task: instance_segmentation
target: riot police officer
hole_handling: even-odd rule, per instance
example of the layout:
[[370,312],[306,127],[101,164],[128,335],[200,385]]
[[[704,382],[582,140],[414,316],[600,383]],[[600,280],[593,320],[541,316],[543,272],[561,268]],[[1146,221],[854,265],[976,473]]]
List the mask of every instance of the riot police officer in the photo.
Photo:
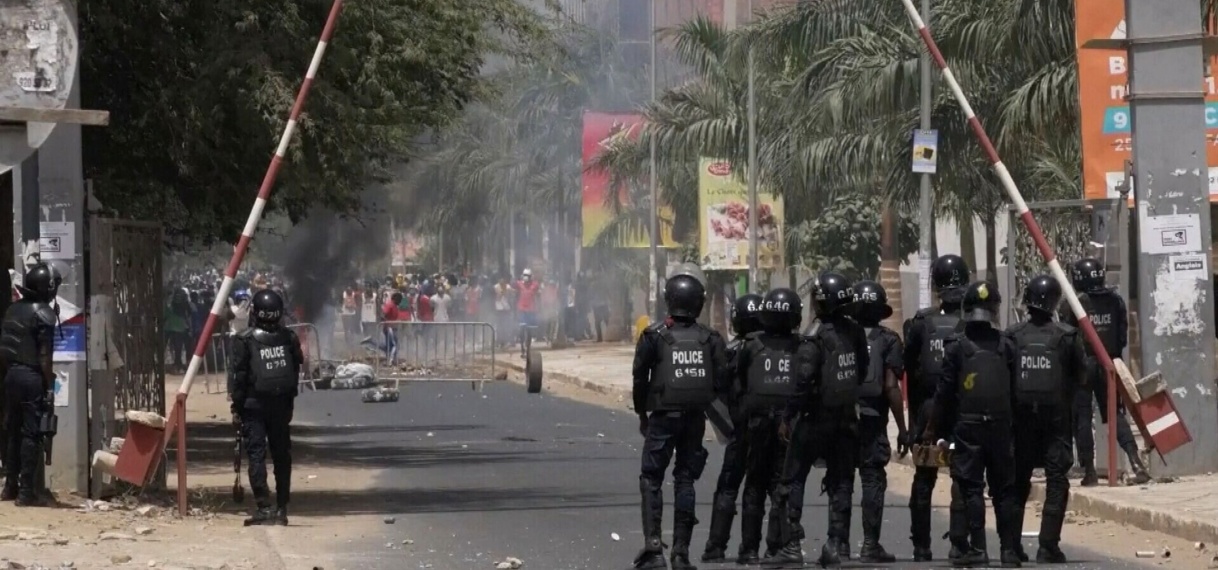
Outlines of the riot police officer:
[[[903,374],[902,343],[897,334],[880,323],[892,315],[885,289],[876,281],[863,280],[854,285],[854,318],[866,331],[869,356],[868,372],[859,389],[859,441],[858,472],[861,480],[862,496],[860,502],[864,539],[859,555],[860,561],[867,563],[892,563],[897,559],[879,543],[883,516],[884,501],[887,485],[886,466],[892,457],[888,431],[888,418],[890,411],[897,424],[899,453],[903,458],[908,451],[908,433],[905,420],[903,396],[898,378]],[[847,539],[841,543],[847,547],[841,554],[843,558],[849,557],[849,511],[846,511]],[[848,481],[853,488],[853,472]]]
[[[931,266],[931,281],[940,301],[940,306],[920,309],[913,318],[904,323],[905,344],[903,358],[906,367],[908,382],[908,406],[912,419],[908,443],[919,440],[927,421],[930,401],[936,390],[935,379],[940,371],[946,339],[956,333],[960,326],[960,304],[970,277],[969,268],[961,256],[949,254],[938,257]],[[931,547],[931,500],[939,469],[931,467],[916,467],[910,494],[911,540],[914,546],[914,561],[927,561],[933,558]],[[964,522],[957,490],[953,487],[952,522],[959,524]],[[960,534],[964,529],[953,527]]]
[[[1120,358],[1128,342],[1127,306],[1124,300],[1116,291],[1105,286],[1105,268],[1098,259],[1086,258],[1075,263],[1072,269],[1072,281],[1083,305],[1110,358]],[[1084,472],[1081,485],[1094,486],[1099,483],[1095,467],[1095,442],[1093,430],[1093,398],[1098,405],[1102,423],[1107,424],[1108,419],[1106,371],[1092,352],[1090,345],[1084,345],[1089,356],[1087,377],[1090,390],[1079,390],[1075,397],[1075,438],[1079,460]],[[1150,477],[1140,457],[1136,441],[1125,415],[1119,388],[1117,394],[1117,442],[1126,454],[1134,471],[1134,484],[1148,483]],[[1078,327],[1077,319],[1066,306],[1060,314],[1062,322]]]
[[[736,513],[736,500],[745,475],[748,450],[745,432],[748,421],[740,414],[739,398],[742,388],[739,384],[733,385],[725,406],[729,411],[732,430],[724,452],[723,464],[717,481],[713,499],[713,507],[708,540],[702,558],[702,562],[721,562],[725,561],[727,544],[730,537],[732,523]],[[734,379],[738,355],[745,341],[746,336],[760,330],[761,326],[759,318],[763,300],[757,293],[740,296],[733,304],[730,319],[732,329],[736,336],[727,344],[726,357]]]
[[671,560],[673,569],[693,570],[688,551],[694,525],[698,522],[695,517],[695,483],[705,467],[707,452],[702,444],[706,420],[705,410],[717,396],[728,392],[730,379],[727,369],[724,341],[718,333],[695,322],[705,303],[705,288],[699,280],[689,275],[676,275],[665,282],[664,300],[669,310],[668,318],[647,328],[638,341],[633,366],[633,403],[639,418],[639,429],[645,438],[640,479],[644,548],[634,561],[635,568],[665,568],[661,530],[663,499],[662,488],[664,474],[675,453],[674,482],[674,528]]
[[[740,405],[748,439],[747,466],[742,508],[741,543],[737,563],[754,564],[760,562],[759,552],[766,497],[774,495],[786,452],[786,445],[779,436],[779,429],[785,412],[795,394],[795,367],[797,352],[803,339],[796,332],[802,319],[802,301],[794,290],[780,288],[771,291],[765,296],[760,314],[762,331],[749,335],[739,357],[735,375],[742,388]],[[770,522],[767,535],[767,556],[773,557],[781,546],[779,501],[772,499]]]
[[855,299],[850,280],[839,274],[826,272],[817,277],[813,290],[818,321],[814,326],[809,337],[800,346],[795,396],[788,407],[780,432],[790,438],[776,501],[786,512],[781,537],[783,545],[779,552],[763,561],[777,564],[802,563],[801,540],[806,536],[801,523],[804,489],[812,464],[819,459],[826,462],[826,473],[821,489],[830,495],[828,539],[822,547],[819,561],[822,566],[836,566],[841,564],[840,552],[847,546],[849,512],[851,508],[851,478],[858,449],[858,388],[868,369],[867,333],[847,315]]
[[38,465],[44,458],[46,439],[54,435],[52,397],[55,376],[52,363],[54,333],[58,320],[57,310],[53,306],[62,278],[54,267],[40,262],[27,270],[23,285],[17,286],[23,296],[8,308],[0,325],[0,360],[6,370],[4,377],[6,431],[8,439],[4,456],[6,473],[2,500],[15,500],[18,506],[44,506],[47,500],[38,493],[42,483],[36,480]]
[[[235,336],[231,392],[231,405],[235,420],[239,420],[244,444],[249,460],[248,476],[256,501],[256,512],[245,521],[245,525],[286,524],[291,482],[290,427],[298,385],[298,374],[304,359],[299,339],[295,333],[281,324],[284,313],[284,300],[273,290],[265,289],[255,293],[252,303],[253,326]],[[272,510],[267,480],[266,459],[268,448],[273,462],[276,488],[276,509]]]
[[[1061,286],[1050,275],[1039,275],[1029,282],[1022,297],[1030,320],[1013,326],[1007,331],[1019,350],[1019,365],[1016,379],[1015,460],[1016,528],[1022,529],[1024,509],[1031,489],[1030,481],[1034,467],[1044,466],[1046,488],[1037,556],[1037,563],[1065,563],[1066,559],[1059,547],[1062,526],[1068,501],[1069,485],[1067,474],[1073,461],[1071,450],[1071,410],[1075,393],[1085,382],[1085,352],[1076,329],[1065,324],[1054,322],[1053,317],[1062,296]],[[1027,561],[1021,546],[1016,549],[1022,561]]]
[[963,501],[968,530],[967,543],[954,533],[951,538],[955,552],[951,562],[957,567],[987,566],[989,561],[986,545],[984,492],[988,484],[995,511],[996,525],[1001,545],[1001,559],[1003,567],[1019,567],[1021,562],[1016,545],[1020,538],[1013,487],[1014,463],[1012,427],[1018,370],[1018,351],[1011,339],[992,325],[1002,304],[996,284],[980,281],[969,286],[963,300],[964,331],[949,338],[938,377],[938,386],[930,408],[930,419],[922,436],[925,443],[945,446],[946,442],[935,438],[940,433],[951,434],[955,447],[951,462],[951,475]]

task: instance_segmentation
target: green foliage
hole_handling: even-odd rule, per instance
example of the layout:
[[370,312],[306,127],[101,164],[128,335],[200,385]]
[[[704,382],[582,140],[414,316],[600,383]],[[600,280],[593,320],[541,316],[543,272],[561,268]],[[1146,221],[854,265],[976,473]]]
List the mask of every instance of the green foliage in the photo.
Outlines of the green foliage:
[[[81,4],[83,107],[112,111],[111,127],[85,130],[86,176],[95,180],[98,198],[119,215],[164,221],[169,232],[206,242],[237,237],[278,140],[329,11],[329,0],[97,0]],[[404,160],[420,136],[449,125],[470,102],[487,96],[489,86],[480,73],[488,57],[502,53],[529,59],[544,48],[548,33],[543,15],[512,0],[364,0],[346,3],[270,203],[296,221],[317,206],[342,213],[357,210],[364,187],[385,179],[389,167]]]
[[[788,229],[788,242],[801,253],[799,263],[817,272],[829,270],[836,271],[855,279],[877,279],[880,263],[882,203],[876,198],[853,194],[839,198],[818,216]],[[903,258],[917,251],[918,238],[917,225],[909,216],[897,215],[897,232],[898,256]]]

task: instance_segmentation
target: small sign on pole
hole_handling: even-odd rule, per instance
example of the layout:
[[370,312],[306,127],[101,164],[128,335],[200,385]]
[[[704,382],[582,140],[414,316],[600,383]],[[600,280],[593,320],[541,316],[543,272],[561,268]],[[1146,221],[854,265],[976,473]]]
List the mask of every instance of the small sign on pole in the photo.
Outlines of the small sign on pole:
[[912,168],[912,172],[923,174],[935,174],[937,166],[937,142],[938,134],[937,130],[920,130],[914,130],[913,137]]

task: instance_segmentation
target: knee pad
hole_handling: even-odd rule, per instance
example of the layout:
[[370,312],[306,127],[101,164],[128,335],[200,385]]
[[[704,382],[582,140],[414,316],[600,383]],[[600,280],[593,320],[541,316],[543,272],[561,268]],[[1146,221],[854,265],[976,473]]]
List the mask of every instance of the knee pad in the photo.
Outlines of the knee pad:
[[734,497],[727,496],[727,494],[716,494],[714,498],[713,509],[717,511],[729,512],[735,515],[736,511],[735,503],[736,502]]
[[639,483],[639,488],[641,493],[662,492],[662,481],[653,480],[645,476],[640,476]]

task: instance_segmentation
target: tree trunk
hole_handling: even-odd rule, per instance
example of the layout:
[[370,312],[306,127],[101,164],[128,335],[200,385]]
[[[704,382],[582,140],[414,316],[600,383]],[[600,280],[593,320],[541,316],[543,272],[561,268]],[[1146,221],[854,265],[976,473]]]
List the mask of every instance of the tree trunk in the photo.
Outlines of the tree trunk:
[[[971,268],[975,268],[977,261],[974,231],[973,218],[971,214],[957,217],[957,223],[960,235],[961,250],[960,255]],[[976,275],[975,269],[973,274]]]
[[893,314],[883,325],[901,334],[902,329],[903,309],[901,281],[896,232],[897,221],[895,212],[890,203],[886,203],[882,216],[881,253],[881,263],[879,273],[879,282],[888,294],[889,305],[893,308]]
[[[984,223],[985,235],[986,261],[986,279],[994,283],[998,283],[997,264],[996,220],[997,219],[992,215],[985,219]],[[1014,298],[1014,292],[1008,292],[1012,299]]]

